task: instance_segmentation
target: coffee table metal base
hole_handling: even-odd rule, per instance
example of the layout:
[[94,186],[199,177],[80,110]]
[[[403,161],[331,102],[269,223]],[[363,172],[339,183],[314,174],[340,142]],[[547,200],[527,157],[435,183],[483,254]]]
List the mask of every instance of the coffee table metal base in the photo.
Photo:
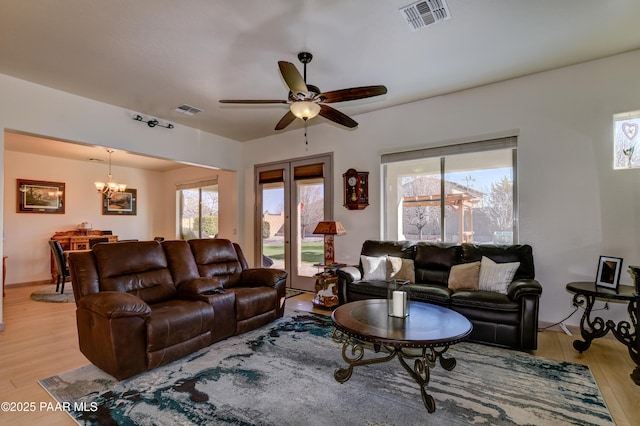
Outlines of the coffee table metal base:
[[[383,346],[388,354],[377,358],[364,359],[365,353],[365,345],[356,339],[352,338],[336,329],[333,333],[333,338],[342,344],[342,358],[349,366],[345,368],[339,368],[334,373],[335,380],[341,383],[348,381],[352,375],[354,367],[358,366],[375,364],[387,362],[397,357],[402,366],[420,387],[421,394],[423,402],[429,413],[433,413],[436,408],[434,398],[428,394],[426,389],[430,379],[430,370],[435,367],[437,360],[445,370],[450,371],[456,366],[456,360],[452,357],[446,357],[442,356],[448,349],[450,345],[446,345],[441,348],[422,348],[420,354],[410,354],[405,352],[400,348]],[[382,345],[373,344],[374,352],[379,353]],[[413,369],[406,360],[414,360]]]

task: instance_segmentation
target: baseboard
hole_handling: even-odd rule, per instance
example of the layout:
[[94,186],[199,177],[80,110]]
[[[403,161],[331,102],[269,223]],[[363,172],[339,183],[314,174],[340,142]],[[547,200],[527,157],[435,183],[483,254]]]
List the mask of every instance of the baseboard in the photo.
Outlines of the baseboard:
[[21,287],[35,286],[38,285],[51,284],[55,285],[55,282],[52,283],[51,280],[38,280],[40,281],[35,281],[18,283],[6,284],[5,289],[7,289]]
[[[567,334],[565,330],[563,330],[562,325],[564,325],[571,334],[571,335],[576,336],[576,339],[581,339],[581,331],[579,326],[567,325],[562,323],[561,324],[538,322],[539,330],[547,330],[556,331]],[[606,335],[600,338],[611,339],[615,339],[612,333],[607,333]]]

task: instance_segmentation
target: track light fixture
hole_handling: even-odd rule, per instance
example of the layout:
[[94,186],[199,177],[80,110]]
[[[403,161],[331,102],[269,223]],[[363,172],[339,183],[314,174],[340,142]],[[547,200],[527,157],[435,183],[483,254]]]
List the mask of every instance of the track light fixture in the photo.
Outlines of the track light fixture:
[[154,119],[144,120],[144,119],[141,115],[137,114],[133,116],[133,120],[139,121],[145,123],[147,123],[148,126],[152,128],[157,126],[169,129],[173,129],[174,127],[171,123],[161,124],[157,119],[153,118]]

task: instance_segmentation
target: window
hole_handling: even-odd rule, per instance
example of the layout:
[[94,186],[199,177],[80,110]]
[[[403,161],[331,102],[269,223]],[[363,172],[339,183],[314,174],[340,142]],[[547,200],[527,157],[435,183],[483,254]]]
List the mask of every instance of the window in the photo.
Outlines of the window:
[[215,238],[218,233],[218,188],[217,179],[177,185],[177,194],[179,210],[178,220],[179,238],[186,240],[197,238]]
[[638,135],[640,127],[640,111],[624,113],[614,115],[614,169],[632,168],[636,168],[640,167],[640,149],[635,149],[640,139]]
[[392,240],[412,240],[460,243],[479,243],[511,244],[518,241],[517,230],[516,137],[510,137],[476,142],[396,153],[384,154],[382,160],[384,183],[384,238]]

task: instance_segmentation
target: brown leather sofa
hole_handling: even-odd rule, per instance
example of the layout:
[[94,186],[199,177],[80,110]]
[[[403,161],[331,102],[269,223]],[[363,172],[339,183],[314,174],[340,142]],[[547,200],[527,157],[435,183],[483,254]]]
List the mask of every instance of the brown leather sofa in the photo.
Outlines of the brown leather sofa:
[[174,361],[223,339],[254,329],[282,317],[284,311],[287,273],[278,269],[249,268],[241,247],[225,239],[200,239],[194,240],[125,242],[95,245],[90,251],[69,253],[69,265],[77,308],[76,313],[80,351],[96,366],[120,380]]
[[[473,323],[473,330],[468,340],[522,350],[536,350],[537,338],[539,299],[543,288],[535,278],[532,247],[528,245],[483,245],[465,244],[459,245],[402,241],[378,241],[368,240],[363,243],[361,255],[375,257],[390,256],[413,260],[415,283],[411,285],[411,299],[447,307],[464,315]],[[447,286],[452,265],[480,261],[483,255],[498,263],[521,262],[505,294],[487,291],[453,291]],[[387,297],[388,282],[383,280],[363,281],[362,261],[358,267],[346,267],[338,270],[338,294],[340,305],[355,300]]]

